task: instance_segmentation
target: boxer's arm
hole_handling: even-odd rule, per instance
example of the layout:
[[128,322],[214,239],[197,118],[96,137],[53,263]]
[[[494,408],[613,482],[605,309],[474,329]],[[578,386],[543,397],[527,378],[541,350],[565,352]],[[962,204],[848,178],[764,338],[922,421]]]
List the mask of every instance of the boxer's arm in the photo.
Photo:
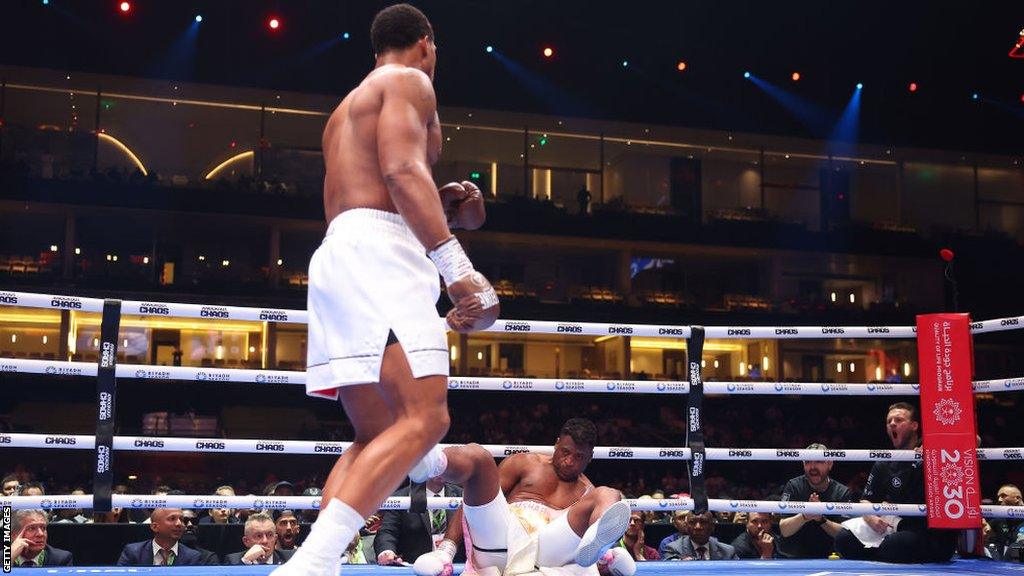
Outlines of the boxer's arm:
[[421,72],[412,70],[396,73],[383,80],[382,103],[377,130],[377,147],[380,170],[392,200],[405,221],[426,250],[430,250],[451,236],[446,219],[427,159],[428,125],[436,116],[436,99],[429,78]]
[[499,484],[502,491],[508,499],[522,478],[533,456],[528,453],[520,453],[507,457],[498,464]]
[[446,531],[444,535],[444,539],[450,540],[456,544],[457,548],[462,549],[464,541],[463,524],[462,520],[463,516],[463,509],[461,505],[450,517]]

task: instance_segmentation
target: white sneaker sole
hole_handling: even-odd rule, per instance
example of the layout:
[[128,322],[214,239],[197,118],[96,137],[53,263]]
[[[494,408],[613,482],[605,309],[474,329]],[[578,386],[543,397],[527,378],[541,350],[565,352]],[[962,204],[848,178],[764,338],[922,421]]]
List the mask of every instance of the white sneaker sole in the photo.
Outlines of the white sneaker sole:
[[628,504],[624,501],[618,501],[609,507],[597,521],[597,528],[594,538],[589,542],[581,542],[576,553],[576,563],[584,568],[593,565],[600,559],[604,552],[622,536],[628,526],[631,510]]

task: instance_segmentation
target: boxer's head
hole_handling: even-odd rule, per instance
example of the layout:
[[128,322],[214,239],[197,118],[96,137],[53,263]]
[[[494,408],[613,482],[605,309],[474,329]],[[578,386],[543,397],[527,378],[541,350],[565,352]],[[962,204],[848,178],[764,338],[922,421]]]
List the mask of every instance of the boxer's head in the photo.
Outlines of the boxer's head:
[[434,32],[428,19],[420,10],[408,4],[403,3],[390,6],[377,13],[371,26],[371,40],[375,56],[379,59],[390,53],[398,53],[402,54],[401,63],[420,69],[433,80],[436,61],[436,47],[434,43]]
[[583,473],[593,456],[593,449],[597,441],[597,429],[591,421],[581,418],[574,418],[565,422],[560,431],[559,436],[555,444],[552,459],[552,464],[559,479],[566,481],[574,481]]

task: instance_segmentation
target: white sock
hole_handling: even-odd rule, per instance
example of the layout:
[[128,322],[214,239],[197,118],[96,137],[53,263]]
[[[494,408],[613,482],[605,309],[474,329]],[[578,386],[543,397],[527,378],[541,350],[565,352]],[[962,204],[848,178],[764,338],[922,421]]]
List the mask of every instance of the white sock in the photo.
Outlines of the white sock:
[[326,507],[322,509],[317,519],[312,525],[309,535],[302,544],[300,550],[326,561],[333,561],[340,558],[355,535],[365,525],[365,519],[351,507],[338,499],[332,498]]

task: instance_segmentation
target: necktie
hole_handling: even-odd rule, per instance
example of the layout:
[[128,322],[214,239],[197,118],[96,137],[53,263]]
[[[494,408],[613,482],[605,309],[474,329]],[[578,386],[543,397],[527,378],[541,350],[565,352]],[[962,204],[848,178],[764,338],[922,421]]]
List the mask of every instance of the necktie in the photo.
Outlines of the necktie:
[[696,555],[698,560],[704,560],[706,559],[705,554],[707,550],[704,546],[700,546],[695,549]]
[[432,533],[438,533],[443,529],[445,521],[445,514],[444,510],[433,510],[431,513],[431,517]]
[[161,548],[159,552],[161,559],[159,566],[166,566],[173,565],[175,556],[172,550],[166,549]]

